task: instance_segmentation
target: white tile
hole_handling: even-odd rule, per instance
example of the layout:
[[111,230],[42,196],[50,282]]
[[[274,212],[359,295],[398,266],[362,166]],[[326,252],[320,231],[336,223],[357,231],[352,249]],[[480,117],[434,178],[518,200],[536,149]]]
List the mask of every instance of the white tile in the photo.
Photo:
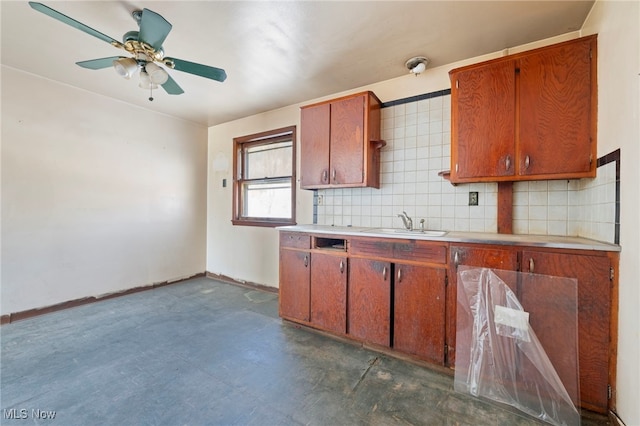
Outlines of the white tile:
[[529,194],[529,199],[528,201],[530,206],[544,206],[548,205],[547,194],[546,192],[534,191],[530,191]]
[[565,191],[565,193],[568,189],[568,185],[569,185],[567,180],[551,180],[553,181],[548,181],[548,190],[551,191]]
[[455,206],[455,210],[454,217],[457,219],[467,219],[470,217],[469,208],[468,206]]
[[438,120],[440,121],[432,121],[430,122],[429,131],[430,135],[432,135],[436,133],[442,133],[443,129],[443,125],[442,120]]
[[548,206],[568,206],[568,191],[561,191],[556,190],[548,192]]
[[527,221],[529,218],[529,210],[528,206],[514,206],[513,211],[513,218],[514,220],[518,220]]
[[529,190],[530,192],[535,191],[548,191],[548,181],[530,181],[529,184]]
[[548,235],[562,236],[566,236],[567,234],[567,221],[563,221],[549,220],[548,223]]
[[429,110],[429,103],[428,99],[424,99],[416,102],[417,106],[417,111],[422,113],[423,112],[428,112]]
[[513,223],[513,229],[512,229],[514,234],[528,234],[529,232],[529,221],[527,220],[515,220],[514,218]]
[[529,206],[529,220],[532,221],[542,221],[546,222],[547,218],[547,210],[546,206]]
[[472,232],[484,232],[485,228],[485,223],[484,219],[469,218],[469,231]]
[[546,235],[547,233],[547,221],[545,220],[530,220],[529,223],[529,232],[530,234],[539,235]]
[[549,205],[548,210],[548,215],[547,217],[549,221],[567,221],[568,217],[568,207],[560,205]]
[[513,195],[513,202],[514,206],[528,206],[529,204],[529,193],[527,192],[514,192]]

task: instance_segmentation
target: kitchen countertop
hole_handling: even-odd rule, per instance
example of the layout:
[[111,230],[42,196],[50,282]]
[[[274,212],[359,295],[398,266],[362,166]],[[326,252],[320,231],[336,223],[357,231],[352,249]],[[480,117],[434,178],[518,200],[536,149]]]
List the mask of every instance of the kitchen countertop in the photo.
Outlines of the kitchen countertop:
[[389,232],[389,228],[356,227],[308,224],[310,225],[300,225],[286,226],[275,228],[282,231],[312,233],[318,234],[384,238],[407,239],[414,239],[434,241],[441,241],[451,243],[474,243],[553,248],[586,250],[609,251],[619,252],[621,249],[619,245],[578,237],[540,235],[506,234],[475,232],[463,232],[453,231],[447,232],[443,235],[426,235],[416,231],[409,233],[399,228],[397,233]]

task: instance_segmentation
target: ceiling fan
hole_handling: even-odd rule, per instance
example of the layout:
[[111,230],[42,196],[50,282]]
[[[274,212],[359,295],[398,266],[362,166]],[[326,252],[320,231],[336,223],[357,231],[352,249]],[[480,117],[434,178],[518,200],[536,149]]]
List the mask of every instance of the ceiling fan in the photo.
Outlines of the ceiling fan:
[[140,75],[140,88],[151,90],[149,100],[153,100],[152,91],[160,85],[169,95],[176,95],[184,93],[183,89],[172,79],[164,68],[158,65],[159,63],[169,68],[222,82],[226,79],[226,72],[222,69],[174,58],[164,57],[163,43],[172,28],[170,23],[157,13],[145,8],[141,11],[134,11],[132,15],[139,27],[139,31],[130,31],[124,34],[122,43],[41,3],[35,2],[28,2],[31,7],[40,12],[130,53],[133,57],[116,56],[77,62],[76,64],[84,68],[96,70],[113,66],[118,74],[123,77],[129,79],[138,71]]

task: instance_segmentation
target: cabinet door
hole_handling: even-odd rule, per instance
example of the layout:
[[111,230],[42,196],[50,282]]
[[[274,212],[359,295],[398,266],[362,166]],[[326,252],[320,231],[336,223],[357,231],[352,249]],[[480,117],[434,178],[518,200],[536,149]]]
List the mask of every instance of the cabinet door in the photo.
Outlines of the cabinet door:
[[564,43],[556,47],[525,56],[520,59],[520,88],[519,175],[551,175],[579,173],[575,177],[589,176],[590,171],[595,177],[595,158],[591,158],[593,154],[592,145],[595,141],[595,135],[591,134],[591,120],[597,118],[591,117],[592,95],[592,67],[590,55],[592,39],[582,39],[568,44]]
[[364,95],[337,101],[331,103],[330,166],[330,182],[334,185],[340,185],[361,184],[364,179],[364,137],[365,129],[364,125],[365,99]]
[[445,324],[445,286],[446,270],[442,268],[433,268],[396,263],[394,281],[394,321],[393,348],[406,353],[415,355],[432,363],[444,364]]
[[[447,365],[451,367],[455,366],[456,332],[457,298],[457,266],[462,265],[484,267],[491,268],[496,270],[517,271],[518,265],[517,252],[512,249],[502,247],[482,246],[474,246],[452,245],[450,248],[450,256],[449,263],[450,267],[449,276],[449,284],[447,288],[446,319],[446,341],[448,350],[447,357]],[[516,292],[517,288],[516,282],[509,280],[503,274],[501,277],[512,291]]]
[[310,253],[301,251],[287,250],[280,250],[280,271],[279,294],[279,312],[281,317],[293,320],[309,321],[310,305]]
[[311,288],[310,292],[311,304],[311,314],[310,319],[311,323],[323,329],[343,334],[346,334],[346,317],[347,279],[348,273],[346,256],[342,256],[314,253],[311,264]]
[[330,104],[323,104],[321,105],[306,107],[301,109],[301,187],[303,188],[329,184],[329,158],[330,128]]
[[[535,274],[549,275],[574,278],[578,279],[578,341],[579,355],[578,360],[580,384],[580,398],[582,407],[601,412],[606,412],[607,406],[608,387],[611,297],[610,288],[610,262],[607,257],[534,251],[523,251],[523,269],[533,268]],[[567,376],[562,369],[567,350],[562,347],[568,340],[567,336],[561,333],[561,329],[550,326],[547,320],[550,314],[560,319],[563,314],[556,301],[550,306],[544,302],[553,294],[530,291],[519,296],[523,307],[530,312],[530,323],[550,359],[556,368],[561,379]],[[527,274],[523,274],[523,280],[527,280]],[[568,382],[567,387],[576,386]],[[530,288],[523,284],[523,289]],[[555,312],[547,312],[550,308]],[[536,318],[540,319],[539,325]]]
[[350,259],[348,294],[348,334],[360,340],[390,347],[391,297],[391,263],[364,259]]
[[452,136],[451,159],[451,181],[477,180],[484,177],[509,176],[514,174],[515,164],[515,61],[503,61],[452,73]]

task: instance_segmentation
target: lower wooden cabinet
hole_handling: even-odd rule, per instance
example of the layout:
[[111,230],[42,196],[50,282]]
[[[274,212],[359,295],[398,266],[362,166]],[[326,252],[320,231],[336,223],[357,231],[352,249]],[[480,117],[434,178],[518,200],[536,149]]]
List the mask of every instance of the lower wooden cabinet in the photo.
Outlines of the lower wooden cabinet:
[[515,279],[499,272],[530,316],[530,323],[568,391],[576,394],[578,384],[575,380],[576,363],[568,355],[576,347],[576,338],[565,330],[576,321],[575,306],[565,302],[575,298],[570,289],[550,284],[532,285],[532,273],[577,279],[577,334],[580,407],[604,413],[610,405],[610,397],[615,395],[615,377],[617,281],[614,277],[618,262],[618,254],[614,252],[489,244],[453,243],[399,239],[327,235],[322,238],[308,235],[297,236],[292,233],[282,233],[280,252],[280,317],[360,341],[390,348],[434,364],[455,367],[457,270],[460,265],[487,267],[497,270],[522,272]]
[[281,317],[293,320],[309,321],[310,317],[310,252],[281,249],[280,254],[279,313]]
[[[612,265],[610,259],[602,252],[592,255],[534,250],[522,250],[523,272],[572,278],[577,278],[578,322],[578,359],[580,386],[580,400],[582,407],[605,413],[608,403],[609,386],[611,382],[609,377],[611,332],[611,277]],[[562,295],[557,295],[552,302],[553,309],[546,308],[553,295],[550,290],[542,301],[540,291],[531,291],[521,295],[523,307],[530,312],[530,322],[547,354],[558,371],[560,377],[571,377],[572,372],[564,372],[562,368],[570,349],[565,347],[572,337],[561,333],[561,328],[553,326],[550,316],[556,321],[563,321],[563,310],[561,305]],[[523,280],[527,280],[527,274],[523,274]],[[564,321],[572,320],[569,315]],[[570,389],[571,383],[564,386]],[[570,363],[566,368],[572,368]]]
[[351,259],[348,292],[348,334],[359,340],[384,346],[391,346],[391,263],[389,262],[357,258]]
[[347,297],[348,257],[314,252],[311,259],[310,306],[310,322],[322,329],[341,334],[346,334]]
[[394,274],[393,346],[396,350],[417,356],[422,359],[440,365],[444,364],[445,332],[445,292],[446,272],[444,268],[437,268],[396,263]]
[[[518,258],[516,250],[508,247],[473,245],[451,245],[449,252],[449,285],[447,286],[446,319],[446,331],[447,365],[451,367],[455,366],[457,298],[457,266],[461,265],[492,268],[493,269],[514,271],[518,269]],[[510,288],[515,291],[515,285],[511,284]]]
[[[585,409],[605,413],[608,405],[609,390],[612,383],[611,334],[612,260],[606,252],[587,252],[556,249],[534,249],[480,245],[451,245],[450,250],[450,283],[447,296],[447,339],[448,350],[447,365],[455,367],[455,333],[457,280],[456,272],[458,265],[464,265],[522,272],[518,282],[505,280],[506,284],[514,291],[525,311],[529,312],[531,326],[569,393],[575,395],[579,386],[579,404]],[[571,278],[577,279],[577,303],[578,312],[576,325],[575,305],[570,303],[576,296],[569,289],[555,286],[551,283],[540,285],[531,274]],[[575,349],[577,343],[578,357],[577,363],[579,383],[575,381],[576,372]],[[572,326],[578,328],[577,336],[566,333]]]

